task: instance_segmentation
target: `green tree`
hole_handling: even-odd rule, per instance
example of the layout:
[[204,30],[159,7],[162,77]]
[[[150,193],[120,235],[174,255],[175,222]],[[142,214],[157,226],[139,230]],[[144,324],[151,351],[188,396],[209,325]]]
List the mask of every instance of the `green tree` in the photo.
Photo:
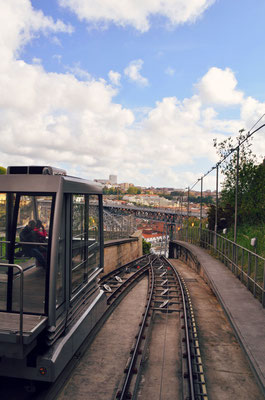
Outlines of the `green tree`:
[[4,167],[0,166],[0,174],[6,174],[7,173],[7,169]]
[[150,253],[151,245],[152,244],[148,242],[144,239],[142,239],[142,242],[143,254],[146,254]]
[[133,186],[132,186],[128,189],[127,193],[130,194],[136,195],[137,194],[141,194],[141,190],[140,189]]
[[174,197],[182,196],[184,193],[185,192],[177,191],[173,191],[169,194]]
[[[213,203],[213,199],[212,196],[207,196],[202,198],[202,204],[211,204]],[[201,196],[196,197],[192,196],[189,197],[190,202],[200,204],[201,202]]]
[[[233,223],[234,219],[234,211],[228,203],[224,207],[218,206],[217,221],[217,231],[221,233],[223,229],[226,228],[230,227]],[[215,222],[216,206],[212,204],[208,207],[207,213],[208,227],[211,231],[215,229]]]
[[222,187],[220,206],[220,213],[227,222],[227,227],[232,223],[233,219],[231,213],[235,206],[235,194],[237,166],[237,151],[231,152],[239,146],[238,186],[238,223],[260,223],[265,217],[264,211],[265,195],[264,187],[265,187],[265,164],[257,165],[257,160],[251,149],[251,142],[252,138],[247,138],[247,134],[243,134],[242,130],[237,138],[237,145],[234,144],[231,137],[219,143],[215,140],[214,145],[221,160],[226,159],[219,165],[225,177]]

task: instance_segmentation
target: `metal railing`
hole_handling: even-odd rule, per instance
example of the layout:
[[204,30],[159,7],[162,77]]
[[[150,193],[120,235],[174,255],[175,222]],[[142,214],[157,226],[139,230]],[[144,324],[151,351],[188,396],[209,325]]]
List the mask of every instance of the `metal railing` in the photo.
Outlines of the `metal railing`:
[[186,227],[176,232],[175,239],[186,241],[209,250],[212,255],[216,257],[229,268],[234,275],[243,283],[262,304],[265,308],[265,259],[257,254],[241,246],[221,235],[209,230],[198,227]]
[[128,238],[132,235],[133,232],[129,231],[104,231],[104,242],[107,242],[112,240],[116,240]]
[[20,308],[19,306],[20,312],[20,320],[19,324],[20,338],[20,343],[23,343],[23,298],[24,280],[24,272],[22,267],[16,264],[14,264],[0,263],[0,269],[1,267],[8,268],[13,268],[13,269],[17,268],[20,274],[20,297],[19,295],[20,301]]

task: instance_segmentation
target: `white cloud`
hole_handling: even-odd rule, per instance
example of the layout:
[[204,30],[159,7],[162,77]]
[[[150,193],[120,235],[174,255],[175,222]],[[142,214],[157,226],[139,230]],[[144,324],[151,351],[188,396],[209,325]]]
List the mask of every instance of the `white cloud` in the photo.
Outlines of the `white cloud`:
[[[79,78],[82,80],[91,80],[92,77],[91,76],[88,72],[80,67],[80,63],[75,63],[74,66],[67,66],[65,67],[68,72],[72,74],[78,78]],[[59,63],[61,60],[58,59]]]
[[[0,64],[0,137],[3,145],[0,150],[1,163],[5,165],[24,163],[68,163],[72,165],[82,165],[87,172],[91,166],[102,168],[114,159],[116,154],[119,160],[122,147],[127,145],[126,128],[134,122],[134,113],[111,101],[117,92],[103,80],[96,81],[92,79],[87,71],[82,70],[77,63],[67,74],[47,73],[39,63],[29,64],[16,58],[23,45],[32,38],[32,32],[44,31],[48,30],[69,32],[71,30],[62,22],[53,22],[51,18],[33,10],[29,2],[25,0],[12,1],[1,4],[2,13],[9,22],[5,24],[0,24],[0,38],[6,37],[6,41],[0,43],[0,56],[9,53],[9,57],[4,58],[5,62]],[[80,77],[86,81],[79,81],[75,76]],[[13,15],[10,9],[14,6]],[[114,155],[113,148],[117,149]]]
[[236,89],[237,81],[233,72],[231,69],[227,68],[224,70],[214,67],[212,67],[202,78],[195,86],[198,91],[200,96],[204,102],[223,106],[240,105],[243,100],[243,92]]
[[109,71],[108,75],[110,82],[116,86],[120,86],[121,74],[117,72],[110,70],[112,71]]
[[143,60],[139,59],[138,60],[134,60],[130,62],[130,63],[124,70],[125,75],[132,81],[137,83],[141,86],[147,86],[148,84],[148,79],[142,76],[140,73],[143,64]]
[[[0,41],[0,129],[1,145],[0,152],[1,164],[5,166],[13,164],[44,164],[66,167],[69,173],[77,173],[89,178],[106,177],[111,173],[117,173],[119,181],[130,181],[136,184],[180,187],[188,184],[206,170],[200,162],[199,170],[194,168],[196,160],[203,158],[212,164],[217,160],[212,144],[212,139],[216,137],[223,139],[227,133],[237,133],[240,128],[251,126],[264,111],[265,105],[252,98],[244,98],[243,93],[236,90],[236,83],[232,70],[218,70],[226,87],[226,94],[229,100],[228,105],[237,105],[242,119],[228,120],[220,119],[214,105],[224,104],[225,95],[220,96],[219,88],[212,79],[208,80],[211,70],[202,78],[198,93],[190,98],[181,100],[176,97],[166,97],[157,102],[155,107],[135,111],[137,121],[133,111],[115,103],[113,99],[117,92],[117,83],[121,80],[118,72],[110,71],[109,78],[115,88],[102,79],[96,80],[91,78],[88,71],[83,71],[78,64],[66,73],[47,73],[40,63],[30,64],[18,59],[19,52],[27,40],[31,40],[33,34],[25,35],[24,30],[38,34],[38,28],[42,32],[45,24],[50,26],[52,31],[58,27],[51,19],[41,14],[40,19],[47,22],[34,24],[35,11],[27,0],[9,1],[0,6],[9,23],[0,24],[0,38],[6,38],[6,41]],[[143,60],[136,60],[127,67],[127,75],[136,82],[145,84],[149,81],[140,74]],[[254,138],[258,141],[258,151],[264,151],[264,134],[261,133]],[[15,7],[13,22],[9,4],[15,5],[24,4],[19,13]],[[207,100],[213,103],[205,106],[205,91],[208,87]],[[68,33],[69,29],[62,21],[60,26]],[[183,172],[177,173],[180,166]]]
[[42,62],[42,59],[35,57],[33,57],[32,62],[34,64],[39,64],[39,66]]
[[188,22],[193,22],[203,14],[216,0],[128,0],[102,0],[98,2],[94,0],[59,0],[59,4],[64,7],[67,7],[78,16],[80,20],[85,20],[91,23],[101,24],[105,27],[106,23],[113,23],[123,27],[129,25],[142,32],[147,31],[150,27],[150,17],[157,15],[165,17],[170,25],[176,25]]
[[5,63],[22,49],[23,45],[32,39],[36,33],[40,31],[44,34],[60,32],[71,33],[73,32],[73,26],[64,23],[60,20],[55,21],[50,17],[45,16],[41,11],[34,10],[29,0],[1,0],[0,27],[1,36],[0,37],[0,50],[1,64],[3,60]]
[[[257,100],[252,97],[248,96],[244,101],[242,105],[241,112],[241,116],[242,120],[246,121],[247,125],[251,128],[252,124],[253,126],[253,121],[257,121],[265,112],[265,103],[261,103]],[[263,123],[265,122],[263,117]]]

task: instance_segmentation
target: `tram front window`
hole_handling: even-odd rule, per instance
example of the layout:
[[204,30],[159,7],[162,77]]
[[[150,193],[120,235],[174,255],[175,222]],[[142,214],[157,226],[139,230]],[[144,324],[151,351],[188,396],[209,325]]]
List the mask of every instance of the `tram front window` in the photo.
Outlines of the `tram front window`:
[[[8,256],[8,250],[10,241],[8,240],[7,223],[8,222],[7,215],[7,194],[3,193],[0,193],[0,263],[9,263]],[[5,310],[7,306],[7,268],[1,266],[0,271],[0,310]]]
[[98,196],[94,195],[73,195],[72,198],[72,280],[72,294],[85,283],[86,283],[89,277],[94,270],[99,267],[100,263],[99,244],[99,203]]
[[[30,195],[29,194],[4,194],[5,201],[0,202],[0,235],[1,241],[0,246],[1,262],[20,265],[23,269],[24,273],[24,289],[23,293],[24,307],[24,312],[28,312],[41,314],[45,314],[45,297],[46,279],[48,279],[49,255],[48,249],[49,233],[52,204],[52,197],[44,195]],[[12,270],[1,267],[0,270],[4,275],[6,282],[3,288],[1,279],[0,293],[1,299],[0,309],[15,312],[19,311],[20,303],[19,274],[17,269]]]

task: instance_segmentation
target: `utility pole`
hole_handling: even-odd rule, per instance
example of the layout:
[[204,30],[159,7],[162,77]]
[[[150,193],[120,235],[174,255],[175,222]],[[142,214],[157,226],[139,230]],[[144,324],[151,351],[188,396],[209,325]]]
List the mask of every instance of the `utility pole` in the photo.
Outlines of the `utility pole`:
[[202,204],[203,188],[203,177],[201,177],[201,192],[200,207],[200,231],[202,228]]
[[235,196],[235,209],[234,226],[234,241],[236,244],[237,240],[237,223],[238,205],[238,192],[239,174],[239,145],[236,150],[237,152],[237,156],[236,173],[236,179]]
[[187,207],[187,216],[189,220],[189,199],[190,195],[189,197],[190,189],[188,186],[188,192]]
[[217,238],[218,220],[218,186],[219,164],[217,164],[216,167],[216,200],[215,217],[215,225],[214,229],[215,233],[214,240],[214,248],[218,247],[217,246]]

